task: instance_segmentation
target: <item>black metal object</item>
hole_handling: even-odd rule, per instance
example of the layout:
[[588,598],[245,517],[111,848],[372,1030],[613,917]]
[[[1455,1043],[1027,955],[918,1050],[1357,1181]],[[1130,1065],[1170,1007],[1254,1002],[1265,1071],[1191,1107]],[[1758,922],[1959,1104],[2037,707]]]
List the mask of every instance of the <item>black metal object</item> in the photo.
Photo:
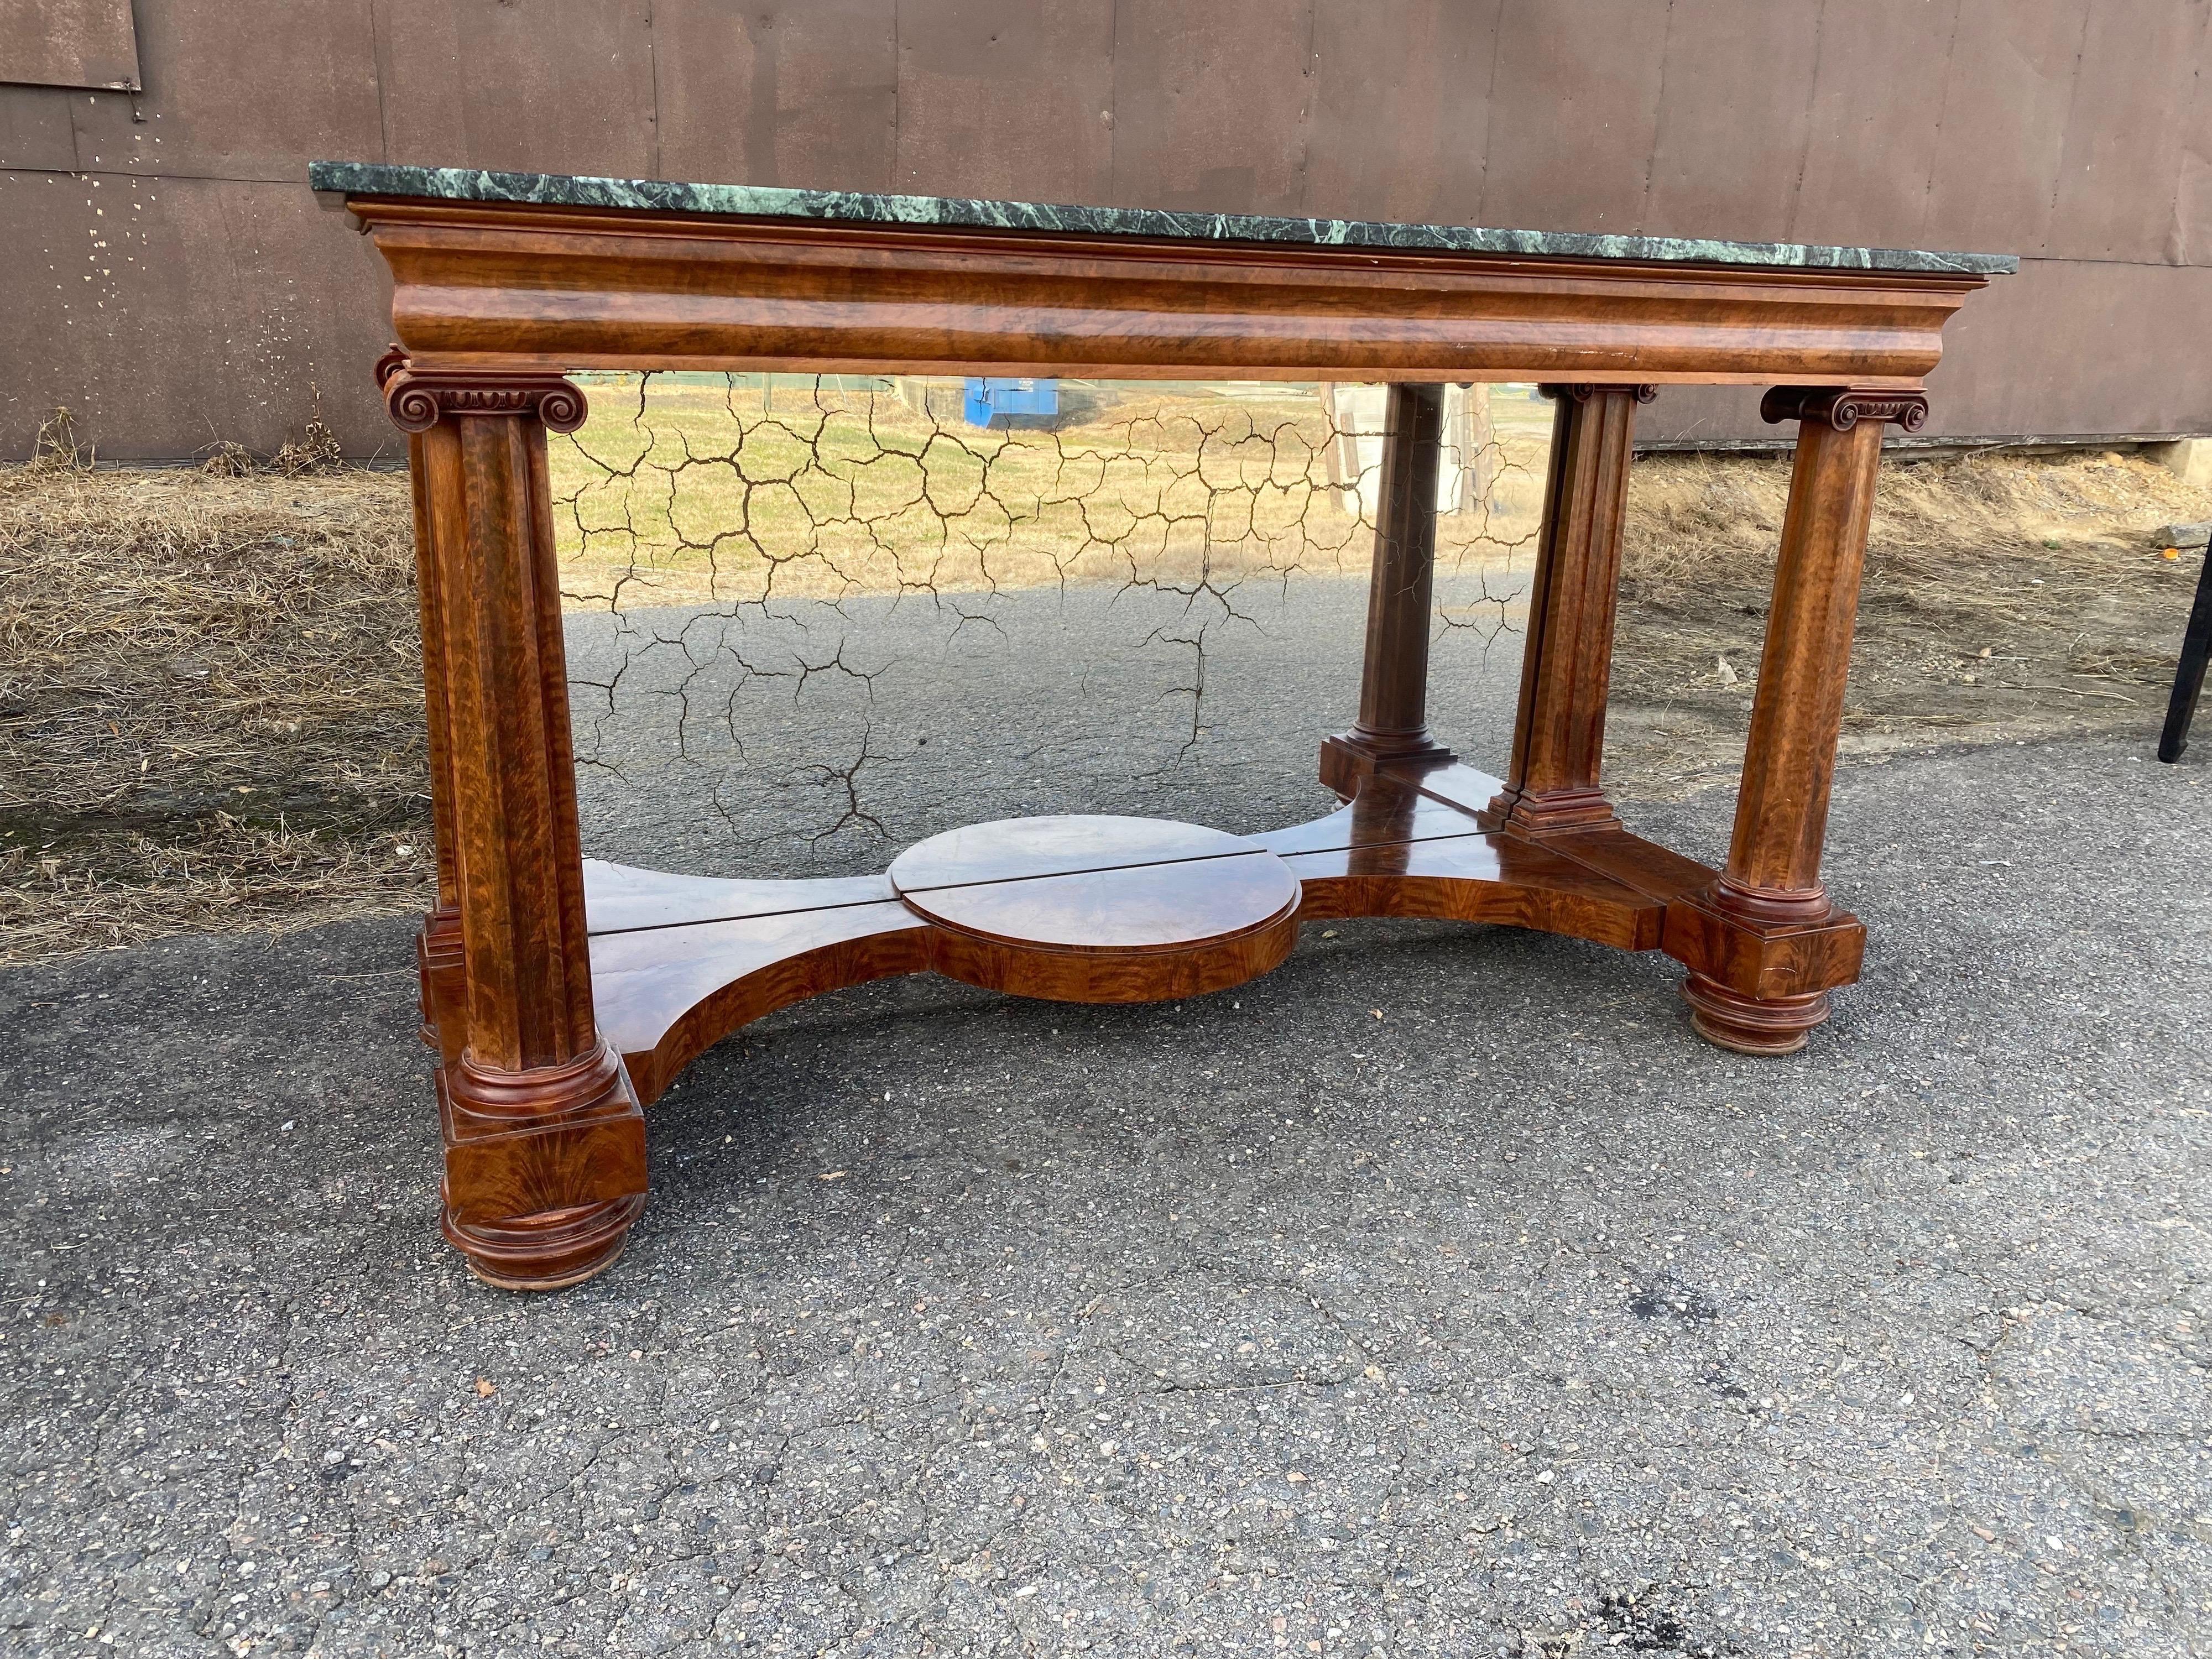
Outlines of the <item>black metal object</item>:
[[2207,673],[2208,660],[2212,660],[2212,545],[2208,547],[2183,642],[2171,701],[2158,751],[2158,759],[2167,763],[2178,761],[2187,748],[2187,737]]

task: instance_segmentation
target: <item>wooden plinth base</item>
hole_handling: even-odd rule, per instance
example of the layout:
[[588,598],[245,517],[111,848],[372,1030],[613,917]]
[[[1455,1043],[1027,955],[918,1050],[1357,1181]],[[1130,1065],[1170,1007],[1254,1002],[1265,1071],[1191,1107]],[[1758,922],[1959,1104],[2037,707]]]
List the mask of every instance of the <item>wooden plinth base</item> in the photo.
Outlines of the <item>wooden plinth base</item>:
[[1319,751],[1319,781],[1345,801],[1354,799],[1370,780],[1380,775],[1404,780],[1455,763],[1455,753],[1430,739],[1413,745],[1386,750],[1356,732],[1335,734],[1324,739]]
[[[599,1029],[619,1050],[640,1101],[651,1103],[690,1061],[725,1034],[787,1004],[871,979],[927,971],[1022,995],[1074,1001],[1127,1002],[1188,996],[1243,983],[1284,961],[1303,922],[1357,916],[1431,918],[1520,926],[1680,958],[1700,979],[1692,1003],[1697,1029],[1719,1043],[1766,1054],[1796,1046],[1825,1012],[1826,988],[1856,978],[1861,927],[1840,913],[1818,927],[1760,930],[1713,914],[1707,900],[1717,873],[1607,823],[1539,836],[1480,822],[1501,783],[1463,764],[1419,764],[1366,774],[1348,805],[1310,824],[1246,837],[1161,820],[1074,817],[1007,821],[951,832],[910,848],[884,875],[811,880],[738,880],[673,875],[589,860],[585,866]],[[1704,994],[1703,984],[1718,985],[1734,1002]]]

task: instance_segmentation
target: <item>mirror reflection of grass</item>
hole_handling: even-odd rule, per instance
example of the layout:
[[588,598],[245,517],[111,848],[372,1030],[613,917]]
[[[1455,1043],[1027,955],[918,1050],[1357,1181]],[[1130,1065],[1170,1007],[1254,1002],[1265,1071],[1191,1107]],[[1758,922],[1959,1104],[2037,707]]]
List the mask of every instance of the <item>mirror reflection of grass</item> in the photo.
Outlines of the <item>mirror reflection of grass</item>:
[[[1327,460],[1338,431],[1314,387],[1079,386],[1053,429],[977,429],[960,418],[957,380],[879,384],[648,374],[592,384],[591,419],[550,453],[564,594],[569,605],[623,607],[896,594],[928,595],[1118,582],[1182,590],[1365,572],[1374,533]],[[1500,426],[1484,500],[1439,520],[1439,556],[1452,569],[1506,562],[1532,547],[1547,429],[1534,422]]]

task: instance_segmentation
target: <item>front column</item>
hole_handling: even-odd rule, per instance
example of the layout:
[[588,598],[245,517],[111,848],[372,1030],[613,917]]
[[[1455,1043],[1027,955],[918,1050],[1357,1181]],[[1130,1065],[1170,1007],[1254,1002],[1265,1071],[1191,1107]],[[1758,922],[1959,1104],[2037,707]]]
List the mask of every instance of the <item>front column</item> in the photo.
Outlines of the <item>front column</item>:
[[1360,781],[1387,764],[1442,765],[1455,759],[1430,733],[1425,717],[1438,476],[1441,459],[1444,387],[1439,384],[1393,384],[1389,390],[1358,717],[1351,731],[1326,739],[1321,752],[1320,781],[1346,800],[1357,795]]
[[586,1279],[611,1263],[643,1205],[646,1186],[643,1116],[619,1058],[595,1029],[544,433],[581,424],[583,395],[559,376],[397,368],[385,382],[387,410],[414,439],[434,585],[434,642],[445,713],[444,788],[463,951],[458,1051],[439,1068],[446,1156],[444,1232],[483,1280],[511,1289],[550,1289]]
[[1515,732],[1505,789],[1492,800],[1486,819],[1533,834],[1611,823],[1617,815],[1601,788],[1600,775],[1621,558],[1621,544],[1636,407],[1656,396],[1652,386],[1578,385],[1541,388],[1557,404]]
[[1926,420],[1926,396],[1916,391],[1777,387],[1765,395],[1761,413],[1768,422],[1799,421],[1798,441],[1729,854],[1724,874],[1707,890],[1669,908],[1666,947],[1692,968],[1684,988],[1696,1030],[1719,1045],[1750,1053],[1786,1053],[1803,1046],[1808,1031],[1828,1016],[1830,988],[1857,979],[1864,928],[1832,904],[1819,874],[1863,563],[1886,423],[1917,430]]

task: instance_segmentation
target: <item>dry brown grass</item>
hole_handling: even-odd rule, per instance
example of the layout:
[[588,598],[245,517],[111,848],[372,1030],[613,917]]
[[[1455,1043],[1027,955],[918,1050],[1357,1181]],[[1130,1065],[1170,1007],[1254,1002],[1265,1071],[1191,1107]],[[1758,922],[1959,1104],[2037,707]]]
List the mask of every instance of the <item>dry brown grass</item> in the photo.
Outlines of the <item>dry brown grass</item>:
[[[1086,583],[1193,584],[1364,573],[1371,556],[1372,526],[1342,511],[1324,457],[1334,430],[1310,388],[1238,398],[1177,395],[1170,388],[1087,386],[1074,394],[1084,413],[1048,430],[977,430],[958,417],[958,383],[931,386],[926,410],[892,393],[742,388],[713,377],[655,376],[593,387],[587,423],[550,449],[564,593],[571,606],[645,606],[918,593],[944,594]],[[1500,442],[1508,506],[1495,513],[1450,515],[1439,522],[1440,556],[1455,565],[1506,558],[1534,532],[1545,441],[1516,432]]]
[[9,956],[138,939],[185,927],[296,924],[340,910],[400,909],[416,902],[426,803],[410,516],[404,478],[356,471],[286,478],[30,466],[0,469],[0,876]]
[[[2166,560],[2154,532],[2169,522],[2212,520],[2212,498],[2139,457],[2091,453],[2055,456],[1983,455],[1886,464],[1870,532],[1843,744],[1847,753],[1872,753],[1939,739],[1980,741],[2156,728],[2197,562]],[[1632,476],[1611,757],[1640,789],[1670,794],[1725,776],[1741,757],[1790,470],[1786,460],[1656,456],[1639,460]]]
[[[2155,463],[2113,453],[2033,457],[1990,453],[1931,460],[1893,459],[1885,465],[1869,538],[1870,575],[1941,583],[1953,579],[1960,559],[2092,548],[2145,549],[2150,532],[2171,521],[2203,520],[2212,508],[2212,499]],[[1790,471],[1789,460],[1695,455],[1645,456],[1632,471],[1624,574],[1653,598],[1678,594],[1691,582],[1769,581],[1778,545]]]
[[133,944],[181,933],[258,930],[277,933],[349,917],[406,913],[425,905],[424,860],[404,833],[371,836],[256,825],[217,810],[157,836],[131,830],[37,848],[19,843],[0,844],[0,960],[31,960],[106,946]]

